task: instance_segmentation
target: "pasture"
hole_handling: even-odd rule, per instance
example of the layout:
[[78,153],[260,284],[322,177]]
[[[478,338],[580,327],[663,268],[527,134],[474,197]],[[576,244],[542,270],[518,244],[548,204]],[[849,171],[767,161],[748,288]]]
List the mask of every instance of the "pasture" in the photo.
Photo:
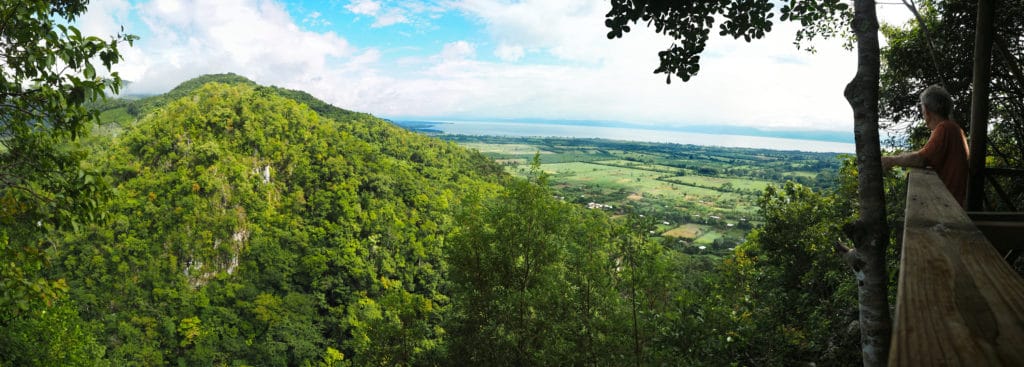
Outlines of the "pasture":
[[[480,136],[442,136],[462,145],[476,150],[502,164],[510,174],[526,177],[534,156],[539,153],[540,169],[547,174],[555,193],[566,200],[584,205],[591,203],[609,205],[602,208],[616,219],[629,212],[643,213],[657,219],[658,234],[667,238],[681,238],[695,246],[713,246],[721,250],[740,243],[753,224],[758,223],[756,201],[768,185],[781,185],[786,180],[794,180],[813,186],[822,182],[821,175],[837,171],[839,161],[834,154],[771,151],[767,150],[611,141],[595,139],[537,138]],[[741,221],[745,225],[743,229],[736,227]]]

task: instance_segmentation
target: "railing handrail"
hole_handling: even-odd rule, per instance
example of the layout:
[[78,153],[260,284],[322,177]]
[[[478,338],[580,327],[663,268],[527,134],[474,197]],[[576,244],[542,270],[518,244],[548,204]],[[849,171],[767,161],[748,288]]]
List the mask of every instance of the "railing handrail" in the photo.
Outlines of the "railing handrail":
[[1024,366],[1024,281],[1006,263],[951,195],[933,171],[912,168],[909,180],[895,317],[889,360],[891,366],[967,365],[972,366]]

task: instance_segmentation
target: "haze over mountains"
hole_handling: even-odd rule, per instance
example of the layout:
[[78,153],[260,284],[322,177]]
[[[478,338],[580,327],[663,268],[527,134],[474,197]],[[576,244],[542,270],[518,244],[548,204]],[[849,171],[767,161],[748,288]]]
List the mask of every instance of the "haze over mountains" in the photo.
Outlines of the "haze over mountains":
[[[558,120],[531,118],[499,119],[492,118],[466,119],[440,117],[432,119],[418,119],[414,120],[398,118],[391,118],[398,124],[415,128],[429,128],[429,125],[453,121],[476,122],[476,121],[489,122],[524,123],[546,125],[550,124],[589,127],[606,127],[645,130],[684,132],[718,135],[728,135],[768,137],[804,140],[826,141],[852,144],[854,141],[852,133],[844,131],[822,130],[816,130],[811,127],[801,130],[773,128],[760,128],[744,126],[722,125],[704,125],[700,124],[684,125],[663,125],[641,124],[618,121],[586,120]],[[781,145],[778,149],[788,149]]]

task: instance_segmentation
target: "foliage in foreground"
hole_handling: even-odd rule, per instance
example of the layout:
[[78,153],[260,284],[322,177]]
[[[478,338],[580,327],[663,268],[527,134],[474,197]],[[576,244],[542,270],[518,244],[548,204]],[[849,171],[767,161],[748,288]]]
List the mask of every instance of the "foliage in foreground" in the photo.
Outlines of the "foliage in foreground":
[[[809,362],[848,364],[856,360],[856,332],[848,332],[853,313],[852,283],[828,249],[834,224],[847,219],[850,196],[816,192],[795,184],[767,191],[760,203],[767,222],[727,259],[682,253],[648,237],[654,220],[633,214],[621,220],[556,199],[539,170],[523,181],[498,175],[497,165],[452,144],[406,132],[378,119],[321,105],[322,114],[289,98],[304,95],[242,83],[212,83],[155,106],[116,136],[96,136],[89,161],[108,174],[114,196],[102,206],[110,223],[65,232],[48,273],[66,279],[70,289],[67,299],[35,318],[4,324],[9,333],[0,342],[5,364],[44,365],[65,355],[83,364],[140,365],[654,365],[787,364]],[[54,327],[67,332],[44,333]]]
[[96,172],[80,163],[84,155],[73,143],[96,114],[84,104],[103,97],[106,90],[117,91],[121,81],[116,72],[104,79],[97,72],[98,66],[108,70],[121,59],[117,45],[132,42],[135,36],[120,33],[109,41],[83,36],[76,27],[64,25],[84,13],[87,1],[45,1],[11,0],[0,4],[0,142],[0,320],[13,320],[34,312],[34,308],[51,305],[68,287],[61,279],[44,276],[47,262],[55,250],[55,238],[61,230],[77,228],[81,224],[99,219],[103,213],[98,208],[106,189]]

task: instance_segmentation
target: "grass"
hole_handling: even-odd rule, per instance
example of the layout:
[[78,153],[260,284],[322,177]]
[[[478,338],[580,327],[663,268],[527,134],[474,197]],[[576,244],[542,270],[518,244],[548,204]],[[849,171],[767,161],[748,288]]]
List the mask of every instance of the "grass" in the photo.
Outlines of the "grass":
[[[542,164],[540,168],[550,175],[553,183],[585,188],[605,194],[614,196],[614,201],[609,204],[623,204],[629,201],[635,202],[654,198],[671,203],[690,202],[709,209],[741,211],[752,217],[754,210],[753,197],[732,192],[721,191],[708,187],[717,187],[726,182],[730,182],[734,179],[723,179],[703,178],[703,188],[665,181],[665,173],[637,168],[630,168],[583,162]],[[763,187],[768,183],[751,180],[743,180],[733,184],[742,187]],[[510,172],[517,173],[522,171],[515,170]]]
[[604,160],[600,161],[595,161],[595,163],[616,166],[621,166],[652,171],[675,173],[682,171],[687,171],[684,169],[670,166],[648,163],[644,163],[625,160]]
[[679,190],[673,189],[671,184],[657,180],[664,174],[657,172],[637,169],[618,167],[582,162],[544,164],[540,167],[552,176],[555,182],[563,181],[572,183],[592,185],[610,188],[614,190],[621,189],[630,193],[641,193],[649,195],[660,195],[681,196]]
[[713,244],[715,240],[724,237],[723,233],[713,230],[712,230],[703,234],[699,237],[694,240],[693,245],[709,245]]
[[117,123],[122,125],[135,120],[135,117],[129,114],[126,108],[123,107],[104,111],[100,114],[100,118],[101,124],[106,124]]
[[685,176],[679,176],[668,178],[666,180],[679,183],[703,187],[714,187],[719,188],[728,183],[735,189],[762,191],[771,183],[767,181],[741,178],[725,178],[696,175],[689,175]]
[[475,149],[484,154],[517,155],[532,155],[538,152],[542,155],[553,154],[553,152],[544,150],[536,146],[524,144],[501,144],[479,143],[463,143],[462,145],[467,148]]
[[[550,175],[549,180],[557,195],[565,196],[569,201],[585,204],[591,201],[615,206],[610,213],[615,219],[631,211],[659,217],[657,230],[662,236],[682,239],[698,246],[709,245],[722,238],[733,242],[744,237],[749,230],[730,227],[725,223],[737,224],[742,217],[757,225],[758,221],[756,202],[760,192],[770,185],[780,185],[785,179],[796,177],[811,183],[819,174],[808,169],[834,158],[824,154],[662,144],[549,138],[484,137],[457,137],[456,143],[475,149],[504,165],[508,173],[525,177],[535,153],[540,152],[541,169]],[[710,215],[720,217],[709,222]],[[836,168],[825,168],[821,171],[830,171]]]
[[697,238],[701,233],[701,226],[697,224],[693,223],[687,223],[665,232],[661,235],[664,236],[691,239]]

